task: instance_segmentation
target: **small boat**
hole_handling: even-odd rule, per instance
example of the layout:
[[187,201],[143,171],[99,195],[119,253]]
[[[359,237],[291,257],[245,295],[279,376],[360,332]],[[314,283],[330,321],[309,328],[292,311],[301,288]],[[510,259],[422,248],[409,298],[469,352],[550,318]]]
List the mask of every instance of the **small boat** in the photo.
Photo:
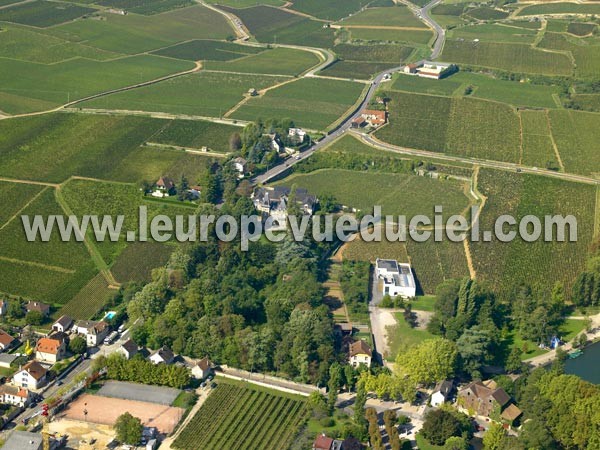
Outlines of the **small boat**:
[[578,349],[574,351],[569,353],[568,355],[570,359],[574,359],[582,355],[583,355],[583,351],[579,349]]

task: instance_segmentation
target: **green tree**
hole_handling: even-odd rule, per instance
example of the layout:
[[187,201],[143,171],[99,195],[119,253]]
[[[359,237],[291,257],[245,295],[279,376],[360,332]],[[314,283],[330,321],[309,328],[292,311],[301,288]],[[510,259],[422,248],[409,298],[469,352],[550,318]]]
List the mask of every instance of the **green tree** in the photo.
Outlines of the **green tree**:
[[28,325],[34,325],[38,326],[42,324],[44,320],[44,315],[39,311],[28,311],[25,317],[25,320]]
[[70,340],[69,344],[69,348],[72,353],[77,354],[82,354],[86,352],[87,346],[86,340],[82,337],[81,336],[77,336]]
[[503,427],[499,424],[493,423],[484,435],[483,440],[484,450],[504,450],[507,444],[507,436],[506,432]]
[[522,367],[522,356],[523,352],[518,346],[514,346],[511,351],[506,361],[505,367],[507,371],[511,373],[515,373],[520,371]]
[[329,372],[328,395],[328,407],[329,415],[333,415],[338,394],[338,392],[342,384],[343,372],[342,366],[339,363],[335,362],[330,366]]
[[396,363],[402,373],[406,375],[416,383],[420,383],[430,385],[453,376],[455,372],[458,353],[457,347],[455,343],[446,339],[439,338],[426,340],[405,352],[401,352],[396,359]]
[[470,374],[472,378],[480,378],[480,370],[483,365],[490,361],[491,357],[490,353],[493,341],[491,334],[488,330],[483,329],[479,326],[474,326],[464,331],[462,335],[456,342],[460,358],[460,366],[464,372]]
[[453,436],[448,438],[445,443],[443,447],[444,450],[468,450],[470,447],[468,443],[465,438],[457,436]]
[[470,419],[463,414],[453,410],[440,409],[436,409],[428,412],[425,416],[425,420],[421,431],[423,435],[431,444],[440,446],[445,444],[448,439],[454,436],[458,437],[469,436],[471,430]]
[[137,445],[141,442],[143,426],[140,419],[131,415],[129,412],[125,412],[117,418],[114,427],[116,434],[117,440],[123,443],[131,445]]

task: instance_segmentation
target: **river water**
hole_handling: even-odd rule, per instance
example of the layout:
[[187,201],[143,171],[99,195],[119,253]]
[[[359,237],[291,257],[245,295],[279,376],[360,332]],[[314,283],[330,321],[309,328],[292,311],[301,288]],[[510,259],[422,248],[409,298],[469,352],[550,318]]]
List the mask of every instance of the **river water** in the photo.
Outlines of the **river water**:
[[600,341],[594,344],[585,348],[582,356],[574,359],[569,359],[566,361],[565,368],[566,373],[576,375],[587,381],[596,384],[600,384]]

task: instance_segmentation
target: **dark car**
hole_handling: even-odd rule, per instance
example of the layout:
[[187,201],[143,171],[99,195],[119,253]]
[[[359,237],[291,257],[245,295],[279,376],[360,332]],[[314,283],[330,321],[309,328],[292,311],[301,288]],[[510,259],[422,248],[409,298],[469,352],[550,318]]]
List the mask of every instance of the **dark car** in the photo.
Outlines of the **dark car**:
[[215,388],[217,387],[217,383],[213,382],[212,382],[210,386],[213,390]]

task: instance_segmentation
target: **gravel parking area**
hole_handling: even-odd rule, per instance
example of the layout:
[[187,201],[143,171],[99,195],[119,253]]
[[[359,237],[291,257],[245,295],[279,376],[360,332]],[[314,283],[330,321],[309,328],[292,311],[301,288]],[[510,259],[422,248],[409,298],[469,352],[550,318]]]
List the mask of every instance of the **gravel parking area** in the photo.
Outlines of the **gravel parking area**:
[[117,381],[107,381],[97,393],[97,395],[107,397],[138,401],[149,402],[164,405],[171,405],[181,391],[177,389],[173,388],[157,386],[152,386],[134,383]]

